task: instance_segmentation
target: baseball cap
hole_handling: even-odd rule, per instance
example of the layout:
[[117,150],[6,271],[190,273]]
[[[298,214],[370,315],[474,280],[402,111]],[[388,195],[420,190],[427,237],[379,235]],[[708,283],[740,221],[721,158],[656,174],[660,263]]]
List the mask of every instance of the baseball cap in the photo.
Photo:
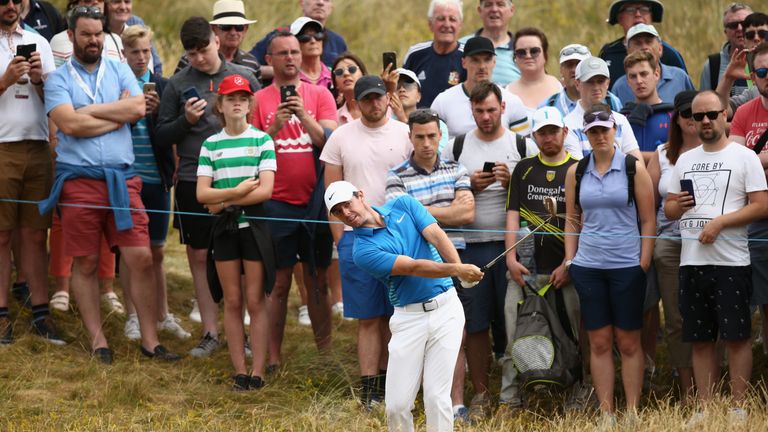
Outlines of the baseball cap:
[[550,125],[556,126],[562,128],[565,126],[563,117],[559,110],[554,107],[546,106],[536,110],[532,117],[532,129],[534,132],[545,126]]
[[315,24],[318,28],[322,31],[324,27],[320,22],[311,18],[303,16],[296,19],[290,26],[290,31],[293,35],[297,35],[303,30],[305,26],[311,23]]
[[586,46],[578,44],[569,44],[561,49],[559,59],[559,63],[562,64],[567,61],[574,60],[578,60],[580,61],[591,56],[591,52]]
[[396,69],[396,71],[400,74],[400,78],[406,77],[410,79],[410,80],[414,82],[421,88],[420,80],[419,80],[417,76],[413,71],[407,69],[401,68]]
[[334,206],[351,200],[355,192],[359,191],[352,183],[345,181],[337,181],[330,184],[326,189],[324,196],[324,200],[329,213],[330,213]]
[[618,22],[617,18],[619,12],[626,3],[641,3],[650,7],[651,8],[652,20],[654,22],[661,22],[662,20],[664,8],[662,3],[657,0],[616,0],[611,5],[609,11],[609,17],[607,21],[609,25],[614,25]]
[[217,93],[220,95],[225,95],[240,91],[246,92],[250,94],[253,94],[249,81],[240,75],[234,74],[235,75],[230,75],[224,78],[219,85]]
[[575,71],[575,78],[583,82],[586,81],[595,76],[600,75],[610,78],[610,73],[607,64],[603,59],[596,57],[589,57],[579,62]]
[[383,80],[379,76],[371,75],[365,75],[357,80],[354,87],[355,100],[361,100],[369,94],[374,93],[382,95],[386,94],[386,89]]
[[661,38],[658,32],[653,25],[643,24],[645,23],[639,23],[629,29],[626,40],[628,41],[634,37],[640,34],[651,34],[657,38]]
[[493,43],[490,39],[480,36],[470,38],[464,45],[463,52],[463,57],[471,56],[477,54],[486,53],[496,55],[495,50]]
[[608,112],[604,111],[600,111],[592,113],[585,113],[583,118],[584,122],[584,126],[583,131],[585,132],[593,127],[600,126],[608,128],[613,128],[615,125],[615,120],[612,114]]
[[677,112],[690,111],[692,106],[692,102],[695,97],[698,93],[698,91],[692,90],[685,90],[687,91],[682,91],[677,94],[674,99],[674,110]]

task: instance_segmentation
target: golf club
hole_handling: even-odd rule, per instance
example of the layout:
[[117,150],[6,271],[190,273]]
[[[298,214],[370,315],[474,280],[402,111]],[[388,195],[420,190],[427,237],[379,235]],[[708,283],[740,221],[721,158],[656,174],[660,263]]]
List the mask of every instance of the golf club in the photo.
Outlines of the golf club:
[[[550,196],[543,199],[543,203],[548,215],[547,219],[546,219],[527,234],[518,240],[511,246],[487,264],[480,268],[483,273],[484,273],[491,268],[508,253],[514,249],[523,241],[536,232],[553,219],[557,217],[557,203],[556,198]],[[473,287],[479,283],[479,281],[471,282],[459,279],[463,288],[469,288]]]

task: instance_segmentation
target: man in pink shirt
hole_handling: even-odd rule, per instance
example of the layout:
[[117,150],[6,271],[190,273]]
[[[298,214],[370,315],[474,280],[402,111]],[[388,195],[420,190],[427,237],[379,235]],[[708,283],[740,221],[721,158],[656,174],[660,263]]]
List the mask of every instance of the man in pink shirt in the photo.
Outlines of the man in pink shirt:
[[[366,200],[372,205],[383,205],[385,201],[385,188],[388,171],[408,158],[412,150],[408,125],[393,119],[388,115],[389,97],[381,77],[368,75],[359,78],[355,84],[354,94],[361,111],[361,118],[341,126],[329,139],[319,159],[326,163],[325,187],[336,181],[347,180],[366,192]],[[387,357],[386,347],[390,336],[387,325],[393,310],[387,295],[387,288],[375,278],[355,265],[352,258],[352,247],[355,233],[348,227],[333,223],[331,230],[338,249],[345,317],[358,319],[358,356],[361,374],[361,401],[368,409],[372,402],[383,402]]]
[[[272,197],[265,206],[271,218],[316,220],[325,218],[327,213],[323,204],[323,171],[319,161],[319,154],[326,141],[326,137],[337,126],[335,102],[330,92],[322,87],[300,83],[301,53],[298,40],[291,32],[282,31],[276,33],[269,42],[266,59],[274,71],[273,84],[257,92],[252,125],[269,134],[274,140],[278,167]],[[275,245],[277,272],[275,285],[268,301],[270,328],[268,344],[269,354],[268,373],[273,372],[281,363],[281,348],[287,310],[287,297],[291,285],[292,269],[298,260],[304,263],[304,280],[310,290],[308,308],[317,347],[322,351],[329,350],[331,343],[331,309],[326,282],[326,270],[331,261],[332,237],[326,224],[274,221],[269,224]],[[283,102],[281,93],[291,93]]]

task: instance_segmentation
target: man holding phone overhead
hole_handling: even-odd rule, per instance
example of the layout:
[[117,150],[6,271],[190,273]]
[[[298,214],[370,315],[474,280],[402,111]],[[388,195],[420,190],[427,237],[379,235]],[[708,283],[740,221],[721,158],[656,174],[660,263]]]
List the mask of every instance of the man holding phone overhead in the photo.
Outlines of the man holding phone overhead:
[[[39,200],[45,198],[50,190],[52,179],[52,158],[48,140],[49,132],[43,97],[43,78],[54,70],[53,57],[48,43],[43,37],[33,32],[24,30],[20,24],[21,0],[1,0],[0,5],[0,30],[4,35],[0,50],[0,110],[4,121],[0,125],[0,198],[21,200]],[[8,309],[8,282],[10,278],[10,242],[12,230],[19,229],[22,255],[16,258],[26,271],[30,288],[34,332],[53,343],[64,344],[51,323],[48,305],[46,270],[46,231],[51,225],[51,214],[40,215],[34,205],[1,202],[0,207],[0,280],[3,284],[0,288],[4,293],[0,298],[0,345],[11,343],[13,339],[11,322]]]
[[[671,220],[679,219],[682,240],[680,276],[680,310],[683,320],[683,342],[693,342],[693,371],[699,396],[705,404],[713,398],[714,384],[719,377],[715,340],[724,340],[728,351],[730,383],[734,406],[728,416],[745,421],[747,413],[740,407],[745,399],[752,368],[750,295],[752,290],[751,264],[747,238],[747,224],[764,217],[768,211],[768,197],[765,173],[755,152],[736,142],[729,140],[725,133],[727,111],[714,91],[704,91],[695,97],[692,104],[692,113],[702,145],[680,155],[670,177],[664,215]],[[681,180],[692,180],[695,199],[681,189]],[[697,412],[689,423],[704,421],[705,412]]]

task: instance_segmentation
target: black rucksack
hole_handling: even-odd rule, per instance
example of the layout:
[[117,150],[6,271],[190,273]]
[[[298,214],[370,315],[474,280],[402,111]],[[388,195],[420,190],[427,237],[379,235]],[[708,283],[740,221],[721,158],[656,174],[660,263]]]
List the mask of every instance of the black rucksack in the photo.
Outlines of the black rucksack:
[[[634,201],[634,177],[636,173],[636,166],[637,158],[629,154],[625,154],[625,169],[628,181],[628,198],[627,205],[633,205]],[[575,203],[580,206],[580,184],[589,162],[591,155],[588,155],[580,160],[577,165],[575,173],[575,178],[576,182],[575,187]]]
[[[527,391],[544,389],[565,390],[581,378],[581,360],[576,338],[565,311],[563,292],[559,289],[549,289],[550,283],[537,292],[527,283],[523,288],[524,298],[518,308],[517,324],[511,351],[513,362],[519,373],[518,377],[520,388]],[[550,303],[554,299],[555,307]]]
[[[454,140],[453,149],[453,153],[454,161],[458,162],[463,149],[466,134],[462,134],[457,136]],[[521,159],[525,159],[527,156],[527,147],[525,137],[518,134],[515,134],[517,150],[520,155]]]

